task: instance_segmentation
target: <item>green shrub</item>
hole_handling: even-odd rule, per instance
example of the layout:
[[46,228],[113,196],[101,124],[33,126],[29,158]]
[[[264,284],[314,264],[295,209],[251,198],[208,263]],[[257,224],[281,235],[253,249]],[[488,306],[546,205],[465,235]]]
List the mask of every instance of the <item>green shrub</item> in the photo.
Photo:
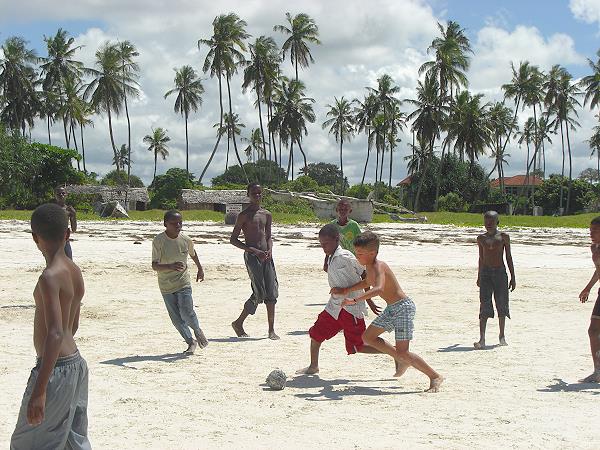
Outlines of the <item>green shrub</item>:
[[369,194],[373,189],[373,186],[370,184],[358,184],[352,186],[346,191],[345,195],[361,199],[366,199]]
[[179,195],[182,189],[190,189],[194,187],[192,174],[188,174],[184,169],[176,168],[171,168],[163,175],[158,175],[150,186],[152,193],[152,197],[150,202],[151,208],[162,209],[171,209],[175,207]]
[[441,196],[438,201],[438,207],[440,211],[457,212],[464,212],[468,209],[465,200],[461,196],[454,192],[450,192],[444,196]]
[[66,199],[66,203],[71,206],[77,211],[86,212],[94,212],[94,208],[93,205],[97,197],[95,194],[68,194]]
[[[101,185],[118,186],[127,185],[127,173],[123,171],[112,170],[103,177],[100,182]],[[144,183],[138,176],[131,174],[130,177],[130,187],[135,188],[144,187]]]

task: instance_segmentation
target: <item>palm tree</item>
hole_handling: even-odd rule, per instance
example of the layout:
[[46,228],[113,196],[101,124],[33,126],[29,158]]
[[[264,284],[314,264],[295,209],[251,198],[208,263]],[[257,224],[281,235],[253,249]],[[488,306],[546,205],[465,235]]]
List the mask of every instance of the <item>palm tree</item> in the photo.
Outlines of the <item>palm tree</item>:
[[[205,45],[210,48],[204,62],[203,69],[205,73],[210,72],[211,77],[217,76],[219,82],[220,122],[219,129],[223,124],[222,85],[222,77],[225,76],[227,85],[229,104],[229,114],[233,115],[232,108],[230,85],[230,79],[237,71],[237,66],[245,60],[243,53],[245,46],[244,40],[249,36],[245,30],[246,23],[233,13],[225,15],[219,15],[213,21],[213,36],[209,39],[199,39],[198,47]],[[200,184],[214,156],[220,140],[220,135],[218,135],[217,141],[206,165],[199,178]],[[233,141],[237,159],[246,179],[248,179],[239,154],[235,137]]]
[[489,109],[489,123],[493,140],[493,145],[492,154],[494,158],[494,166],[487,176],[487,179],[497,168],[498,172],[498,178],[502,194],[505,194],[505,188],[504,183],[503,166],[506,162],[505,157],[508,157],[502,144],[502,139],[509,136],[512,132],[518,130],[516,118],[514,118],[512,110],[501,102],[495,102]]
[[251,57],[249,61],[245,62],[244,77],[242,88],[244,93],[250,85],[257,95],[256,105],[258,110],[261,140],[263,147],[262,153],[266,156],[266,142],[262,117],[261,105],[265,101],[265,90],[272,90],[271,86],[279,71],[279,65],[281,61],[279,50],[273,38],[264,36],[261,36],[255,40],[254,44],[250,44],[249,47]]
[[[88,106],[82,97],[84,87],[78,78],[67,76],[62,80],[63,100],[59,113],[67,125],[68,131],[67,148],[70,148],[71,136],[73,139],[73,143],[78,154],[79,150],[75,133],[75,126],[77,123],[77,117],[80,117]],[[79,159],[77,162],[78,170],[80,170]]]
[[122,144],[117,154],[117,160],[113,159],[113,163],[114,165],[118,165],[121,167],[130,166],[129,151],[127,145],[128,144]]
[[186,154],[186,171],[189,176],[189,152],[188,129],[188,118],[191,111],[196,112],[202,104],[202,95],[204,91],[202,84],[195,71],[191,66],[186,65],[179,69],[175,69],[176,73],[174,81],[175,87],[164,94],[165,100],[170,94],[178,93],[174,105],[174,111],[181,114],[184,118],[185,122]]
[[383,156],[385,149],[388,130],[387,119],[383,113],[380,113],[375,116],[370,126],[370,131],[368,139],[369,141],[369,147],[375,147],[377,160],[376,162],[375,179],[375,185],[382,180],[379,179],[379,156],[381,153],[381,167],[383,167]]
[[[83,63],[74,59],[76,52],[82,48],[82,46],[74,46],[74,38],[68,36],[68,32],[60,28],[54,37],[44,37],[47,47],[48,56],[44,58],[40,58],[41,63],[40,67],[43,80],[42,86],[44,92],[53,92],[58,96],[59,106],[62,106],[64,90],[64,84],[66,79],[78,80],[85,71]],[[63,126],[65,137],[65,141],[68,149],[70,142],[67,120],[63,115]]]
[[144,143],[148,144],[148,150],[154,153],[154,163],[153,184],[156,177],[157,157],[159,153],[164,161],[169,154],[167,144],[170,140],[170,137],[166,134],[166,130],[160,127],[156,128],[157,129],[152,128],[152,134],[146,135],[143,139]]
[[296,143],[300,150],[304,160],[304,172],[307,173],[307,158],[301,144],[302,136],[307,134],[306,122],[314,123],[315,117],[312,105],[316,100],[304,96],[305,85],[302,81],[289,80],[283,77],[276,93],[274,100],[274,106],[275,112],[269,124],[269,129],[278,131],[281,141],[289,145],[290,154],[289,154],[287,175],[288,177],[291,168],[293,179],[293,147]]
[[39,117],[46,120],[48,140],[49,145],[52,145],[51,134],[50,130],[56,119],[58,115],[60,107],[58,100],[58,95],[51,91],[43,91],[39,93],[40,97],[40,104]]
[[[132,80],[123,78],[121,54],[115,45],[108,42],[101,46],[99,50],[95,53],[95,69],[89,69],[94,78],[87,86],[84,93],[84,98],[89,100],[92,107],[98,112],[106,112],[108,119],[109,133],[111,144],[113,151],[113,160],[118,162],[117,151],[114,138],[112,124],[112,117],[113,113],[117,116],[121,113],[123,105],[123,93],[126,92],[135,95],[136,89],[128,83]],[[117,164],[116,166],[117,174],[119,174],[121,167]]]
[[354,132],[354,118],[352,112],[351,103],[342,96],[340,99],[334,98],[334,105],[326,105],[329,110],[325,116],[329,117],[322,125],[323,130],[330,126],[329,133],[334,135],[336,142],[339,142],[340,146],[340,168],[341,174],[340,189],[343,194],[344,190],[343,153],[343,146],[344,140],[349,141],[352,139]]
[[3,56],[0,60],[0,92],[2,92],[3,107],[0,113],[0,120],[9,128],[21,131],[24,137],[26,126],[33,127],[35,118],[40,108],[35,88],[36,84],[36,73],[33,64],[38,61],[35,51],[25,47],[27,43],[22,37],[9,37],[1,47]]
[[[128,152],[127,160],[131,160],[131,124],[128,109],[128,105],[127,100],[128,94],[135,97],[139,96],[139,89],[136,87],[138,78],[139,66],[134,60],[139,54],[135,46],[129,40],[121,41],[116,44],[117,50],[120,56],[121,64],[120,70],[122,78],[123,90],[123,100],[127,122],[128,138],[127,148]],[[128,163],[127,178],[127,184],[130,185],[130,173],[131,165]],[[125,84],[129,82],[129,87]]]
[[[247,142],[248,142],[248,146],[244,150],[247,157],[248,162],[258,160],[262,158],[266,159],[264,143],[262,139],[263,133],[260,128],[256,128],[251,131],[249,139],[241,138]],[[256,157],[253,156],[256,155]]]
[[319,30],[314,20],[304,13],[298,14],[292,18],[291,14],[287,11],[286,17],[289,27],[282,25],[277,25],[273,27],[273,31],[278,31],[289,36],[284,43],[282,47],[284,60],[289,51],[290,60],[295,68],[295,80],[298,81],[298,66],[306,68],[314,61],[308,45],[308,43],[320,45],[321,41],[318,39],[319,35]]
[[378,106],[376,96],[372,93],[370,93],[365,96],[363,103],[357,99],[352,100],[356,105],[354,109],[354,120],[357,133],[364,132],[367,136],[367,153],[363,173],[361,180],[361,184],[363,186],[368,165],[371,148],[370,143],[371,142],[368,138],[373,120],[377,113],[377,108]]
[[393,161],[393,153],[397,143],[401,141],[398,137],[399,132],[406,126],[406,114],[400,111],[400,107],[399,103],[394,103],[389,111],[387,120],[388,124],[388,140],[390,155],[389,171],[388,188],[391,189],[392,185]]
[[229,113],[224,113],[224,125],[217,123],[213,125],[213,128],[217,128],[217,133],[221,135],[227,134],[227,150],[225,171],[228,167],[228,162],[230,147],[230,143],[234,138],[234,136],[239,136],[241,132],[241,128],[245,127],[244,123],[239,122],[239,115],[237,114],[230,115]]
[[589,103],[590,109],[593,109],[600,105],[600,48],[596,53],[598,58],[595,62],[589,59],[588,60],[588,64],[592,72],[592,74],[582,78],[580,82],[581,86],[584,90],[585,95],[584,100],[584,107]]
[[591,151],[590,158],[596,155],[597,163],[597,168],[598,180],[600,180],[600,125],[598,125],[593,128],[593,133],[589,140],[587,141]]

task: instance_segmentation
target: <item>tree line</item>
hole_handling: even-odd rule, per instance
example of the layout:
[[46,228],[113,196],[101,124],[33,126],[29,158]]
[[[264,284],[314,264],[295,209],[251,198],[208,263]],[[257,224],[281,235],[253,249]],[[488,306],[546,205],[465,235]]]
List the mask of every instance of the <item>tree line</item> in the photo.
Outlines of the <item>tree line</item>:
[[[339,145],[339,191],[347,189],[344,174],[344,144],[363,134],[366,148],[361,182],[363,186],[368,171],[373,170],[375,185],[384,184],[391,190],[394,170],[394,154],[400,143],[401,132],[406,129],[411,141],[406,144],[411,152],[405,159],[409,175],[417,182],[409,206],[419,211],[424,182],[431,181],[436,185],[432,209],[437,210],[446,155],[452,155],[470,164],[472,171],[481,155],[490,154],[495,163],[487,178],[496,173],[500,181],[500,192],[505,195],[504,170],[510,156],[506,151],[509,142],[526,148],[526,181],[535,175],[544,179],[546,172],[545,146],[560,137],[562,153],[561,175],[569,180],[564,190],[561,183],[560,208],[571,212],[572,167],[571,132],[580,126],[577,113],[584,107],[598,108],[600,100],[600,50],[596,61],[588,60],[591,73],[577,82],[563,66],[556,65],[546,72],[527,61],[511,64],[512,78],[502,86],[504,100],[492,102],[469,90],[468,72],[474,52],[465,31],[456,21],[438,25],[438,33],[426,50],[431,59],[420,66],[415,98],[399,98],[400,89],[389,74],[379,76],[376,86],[367,87],[362,98],[333,97],[322,125]],[[307,123],[315,123],[314,98],[307,96],[307,87],[299,77],[300,71],[315,63],[310,47],[321,44],[318,26],[308,14],[286,14],[284,24],[272,27],[285,38],[280,48],[272,36],[262,35],[251,41],[246,22],[234,13],[218,15],[212,22],[212,35],[197,41],[198,49],[205,54],[201,70],[219,85],[219,122],[215,124],[215,143],[197,180],[200,185],[224,137],[227,142],[226,170],[230,163],[230,148],[245,180],[250,180],[242,160],[242,149],[248,162],[271,161],[263,167],[283,169],[286,179],[294,179],[294,173],[308,174],[309,159],[303,143],[308,134]],[[65,145],[82,155],[77,168],[86,173],[84,133],[98,113],[106,116],[115,170],[128,184],[131,176],[131,126],[128,103],[140,94],[138,52],[135,45],[128,41],[106,42],[96,51],[94,67],[85,67],[76,57],[81,48],[65,30],[59,29],[54,36],[44,38],[48,56],[38,57],[22,37],[10,37],[2,44],[3,56],[0,62],[0,123],[26,136],[39,118],[47,122],[48,144],[52,144],[50,129],[56,121],[62,124]],[[202,107],[204,87],[197,71],[190,64],[176,69],[173,86],[163,94],[165,99],[174,98],[174,110],[185,121],[186,171],[190,175],[188,125],[189,117]],[[232,103],[231,80],[241,73],[243,90],[254,94],[258,126],[250,130],[246,148],[239,149],[243,125]],[[154,179],[158,158],[167,158],[170,138],[163,127],[157,127],[142,139],[154,156]],[[118,147],[113,131],[113,118],[122,114],[127,118],[127,143]],[[600,178],[600,126],[595,126],[588,142],[591,152],[597,159],[597,172]],[[535,184],[524,183],[523,194],[532,205],[536,205]],[[293,77],[284,76],[282,65],[287,59],[293,66]],[[531,113],[523,125],[517,122],[518,111]]]

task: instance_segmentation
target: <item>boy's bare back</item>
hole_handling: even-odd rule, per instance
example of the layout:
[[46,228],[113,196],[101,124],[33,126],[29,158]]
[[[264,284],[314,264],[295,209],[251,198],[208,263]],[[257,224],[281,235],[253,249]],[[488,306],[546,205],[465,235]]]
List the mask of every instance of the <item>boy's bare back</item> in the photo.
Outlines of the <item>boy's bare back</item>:
[[497,231],[495,234],[491,235],[487,233],[483,233],[477,237],[477,241],[480,251],[480,256],[484,267],[498,268],[504,266],[504,252],[508,245],[510,245],[510,240],[508,234],[503,232]]
[[60,350],[59,357],[71,355],[78,350],[73,337],[78,327],[81,301],[85,291],[82,274],[78,266],[65,256],[61,255],[54,258],[48,267],[42,272],[33,293],[36,306],[34,320],[34,346],[38,357],[43,358],[44,345],[48,332],[47,324],[50,324],[62,331],[63,336]]

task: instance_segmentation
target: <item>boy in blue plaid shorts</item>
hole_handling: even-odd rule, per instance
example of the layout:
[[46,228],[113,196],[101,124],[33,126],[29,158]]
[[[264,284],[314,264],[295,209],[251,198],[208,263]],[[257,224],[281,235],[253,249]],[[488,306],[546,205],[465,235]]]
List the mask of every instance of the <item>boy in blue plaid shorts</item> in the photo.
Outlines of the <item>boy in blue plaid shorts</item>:
[[[377,259],[379,247],[379,236],[369,231],[360,234],[354,241],[355,255],[360,264],[366,266],[366,278],[360,282],[348,288],[337,288],[331,293],[346,295],[350,292],[364,288],[371,288],[363,294],[353,299],[346,298],[341,305],[352,305],[359,301],[368,299],[378,295],[386,301],[387,305],[383,312],[372,322],[363,334],[362,339],[365,344],[391,356],[403,365],[404,372],[410,365],[428,376],[430,380],[430,385],[426,392],[437,392],[444,378],[427,364],[421,357],[409,351],[409,345],[413,335],[413,322],[416,309],[412,300],[404,293],[389,266],[384,262]],[[383,332],[394,330],[396,343],[395,347],[379,337]]]

